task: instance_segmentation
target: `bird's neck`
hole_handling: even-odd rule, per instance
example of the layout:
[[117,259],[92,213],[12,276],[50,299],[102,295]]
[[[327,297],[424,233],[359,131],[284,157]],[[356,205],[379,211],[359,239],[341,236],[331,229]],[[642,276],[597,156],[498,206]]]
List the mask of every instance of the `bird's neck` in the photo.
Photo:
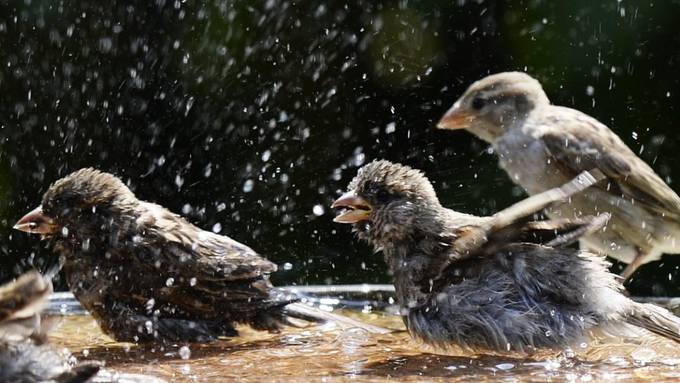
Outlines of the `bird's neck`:
[[421,220],[428,221],[427,217],[431,217],[435,215],[429,207],[422,207],[411,204],[394,204],[394,205],[378,209],[373,212],[371,221],[368,223],[361,223],[354,227],[359,237],[367,242],[373,247],[376,252],[385,251],[392,248],[401,248],[413,242],[414,238],[419,236],[423,228],[420,224]]
[[397,302],[402,310],[406,312],[411,308],[425,304],[431,294],[434,283],[438,278],[446,260],[442,258],[443,253],[432,249],[437,248],[434,239],[423,239],[409,246],[388,248],[383,251],[395,288]]
[[[437,279],[441,270],[448,259],[448,246],[442,242],[441,234],[447,225],[446,216],[443,212],[429,211],[418,216],[424,218],[413,222],[407,236],[403,235],[397,238],[393,238],[389,241],[381,241],[379,247],[373,242],[376,251],[382,251],[397,292],[398,303],[405,309],[423,303],[429,293],[433,280]],[[400,232],[405,233],[403,227]]]

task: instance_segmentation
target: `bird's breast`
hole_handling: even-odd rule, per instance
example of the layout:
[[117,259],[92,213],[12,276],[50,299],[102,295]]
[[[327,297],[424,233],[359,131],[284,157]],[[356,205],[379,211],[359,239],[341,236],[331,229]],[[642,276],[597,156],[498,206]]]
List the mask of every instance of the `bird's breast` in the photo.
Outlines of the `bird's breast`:
[[508,132],[496,141],[493,146],[499,160],[499,164],[506,172],[513,182],[521,186],[531,195],[539,193],[554,187],[562,185],[570,179],[560,172],[551,159],[544,144],[539,140],[524,132]]
[[428,294],[431,287],[431,282],[434,277],[433,272],[438,269],[433,268],[428,257],[420,255],[411,254],[407,256],[395,256],[387,258],[391,273],[393,277],[397,302],[403,310],[423,304],[427,299]]

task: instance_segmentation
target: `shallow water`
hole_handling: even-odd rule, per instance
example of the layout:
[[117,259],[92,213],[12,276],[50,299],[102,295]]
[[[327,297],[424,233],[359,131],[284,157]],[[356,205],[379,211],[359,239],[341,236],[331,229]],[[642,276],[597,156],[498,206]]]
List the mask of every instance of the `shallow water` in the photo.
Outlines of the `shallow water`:
[[[680,347],[673,343],[649,337],[643,345],[632,343],[590,345],[573,353],[567,352],[539,357],[477,355],[461,352],[440,353],[412,339],[403,331],[387,335],[373,335],[357,329],[341,330],[330,325],[289,328],[276,335],[240,327],[240,337],[202,345],[197,344],[147,347],[117,343],[101,333],[93,319],[85,315],[54,317],[55,324],[50,337],[55,346],[68,348],[79,361],[104,361],[107,368],[121,372],[150,374],[172,382],[275,381],[322,381],[326,382],[363,381],[375,382],[396,381],[468,381],[473,378],[478,382],[503,381],[601,381],[608,380],[669,382],[680,380]],[[345,313],[374,324],[397,329],[404,328],[399,318],[384,314]]]

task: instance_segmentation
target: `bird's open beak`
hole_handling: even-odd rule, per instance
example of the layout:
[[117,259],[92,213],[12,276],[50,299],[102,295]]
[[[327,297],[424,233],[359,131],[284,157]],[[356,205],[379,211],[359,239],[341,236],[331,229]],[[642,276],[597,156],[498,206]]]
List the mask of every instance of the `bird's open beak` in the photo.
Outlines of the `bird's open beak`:
[[353,190],[344,194],[333,203],[331,207],[335,209],[338,208],[344,209],[334,218],[334,222],[343,223],[355,223],[367,220],[372,212],[372,208],[368,202],[363,198],[357,195]]
[[42,206],[38,206],[38,207],[25,215],[13,226],[14,229],[30,233],[41,234],[52,234],[57,231],[58,227],[54,220],[43,213]]
[[472,122],[476,119],[476,116],[472,113],[460,108],[458,101],[447,111],[437,124],[437,128],[442,129],[454,130],[461,129],[466,129],[470,127]]

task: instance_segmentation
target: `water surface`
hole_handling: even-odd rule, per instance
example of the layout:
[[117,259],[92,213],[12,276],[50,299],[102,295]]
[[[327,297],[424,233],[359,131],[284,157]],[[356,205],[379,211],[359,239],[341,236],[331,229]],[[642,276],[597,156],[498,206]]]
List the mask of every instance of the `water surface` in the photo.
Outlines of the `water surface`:
[[[121,372],[149,374],[174,382],[217,382],[230,381],[251,382],[274,381],[374,382],[403,381],[453,382],[475,380],[479,382],[504,381],[602,381],[606,380],[670,382],[680,380],[680,350],[676,344],[650,336],[641,342],[623,342],[612,344],[584,345],[581,349],[554,354],[529,357],[517,355],[474,355],[458,350],[438,351],[411,339],[403,330],[387,335],[374,335],[358,329],[342,330],[330,325],[289,328],[277,334],[255,331],[245,327],[239,329],[242,336],[203,345],[140,346],[115,342],[101,333],[93,319],[86,315],[58,317],[51,337],[53,344],[69,349],[79,361],[104,361],[107,368]],[[403,329],[400,319],[393,315],[370,313],[353,313],[351,315],[368,322],[397,329]]]

